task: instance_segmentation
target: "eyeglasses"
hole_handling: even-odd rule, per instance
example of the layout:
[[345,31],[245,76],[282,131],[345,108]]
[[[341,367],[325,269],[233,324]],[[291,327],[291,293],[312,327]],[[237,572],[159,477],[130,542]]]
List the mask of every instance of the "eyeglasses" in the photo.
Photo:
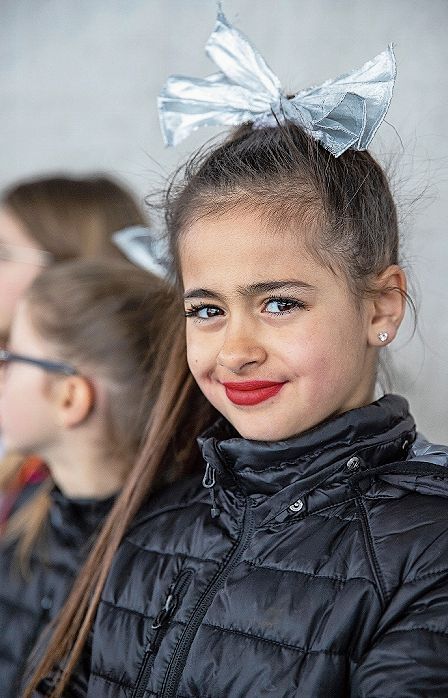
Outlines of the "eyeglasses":
[[78,370],[68,364],[61,362],[44,360],[30,357],[14,353],[4,349],[0,349],[0,367],[11,362],[19,362],[37,366],[49,372],[58,373],[69,376],[70,375],[78,375]]

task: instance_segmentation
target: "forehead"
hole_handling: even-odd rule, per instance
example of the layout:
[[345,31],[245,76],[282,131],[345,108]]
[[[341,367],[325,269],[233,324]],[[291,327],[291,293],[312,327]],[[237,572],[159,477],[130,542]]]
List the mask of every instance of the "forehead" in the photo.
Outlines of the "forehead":
[[36,246],[34,241],[20,221],[9,208],[0,205],[0,243],[21,246]]
[[182,279],[185,288],[206,279],[223,288],[234,284],[243,285],[267,279],[299,278],[310,285],[317,286],[327,282],[340,283],[341,279],[337,280],[334,274],[311,255],[304,242],[304,236],[300,232],[287,229],[281,231],[264,222],[261,216],[251,211],[236,210],[213,217],[203,218],[191,225],[181,238],[179,248]]

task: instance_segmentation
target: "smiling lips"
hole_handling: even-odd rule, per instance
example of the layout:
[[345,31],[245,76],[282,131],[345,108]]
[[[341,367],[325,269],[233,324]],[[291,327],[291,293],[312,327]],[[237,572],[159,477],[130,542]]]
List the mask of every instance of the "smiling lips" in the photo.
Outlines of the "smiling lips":
[[286,383],[284,382],[262,381],[247,381],[245,382],[226,382],[222,383],[225,389],[226,394],[229,400],[235,404],[245,406],[256,405],[276,395]]

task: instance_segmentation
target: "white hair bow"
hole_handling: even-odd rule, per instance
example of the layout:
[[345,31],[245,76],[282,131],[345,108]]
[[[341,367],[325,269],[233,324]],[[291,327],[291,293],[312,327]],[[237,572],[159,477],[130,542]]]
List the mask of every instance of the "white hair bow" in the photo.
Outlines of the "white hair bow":
[[169,272],[169,265],[170,259],[166,241],[158,238],[151,230],[143,226],[131,226],[120,230],[113,234],[112,238],[114,243],[127,258],[133,263],[139,267],[160,277],[167,277]]
[[386,114],[391,100],[396,73],[396,65],[392,45],[359,69],[300,92],[290,99],[285,94],[276,75],[272,72],[262,57],[243,34],[230,25],[220,9],[216,25],[206,44],[205,51],[221,71],[206,78],[193,78],[175,75],[168,78],[158,100],[159,113],[163,137],[167,145],[176,145],[201,126],[210,125],[236,126],[246,122],[253,122],[253,129],[274,126],[287,120],[299,124],[336,157],[349,148],[363,150],[367,148]]

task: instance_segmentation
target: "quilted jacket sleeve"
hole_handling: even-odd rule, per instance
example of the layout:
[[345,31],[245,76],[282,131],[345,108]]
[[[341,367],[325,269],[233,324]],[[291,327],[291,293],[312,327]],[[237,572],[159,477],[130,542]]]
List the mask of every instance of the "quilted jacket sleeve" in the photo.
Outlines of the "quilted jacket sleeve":
[[370,647],[352,673],[350,697],[358,698],[446,698],[448,694],[448,570],[443,570],[412,579],[403,584],[389,602],[377,632],[371,643]]

